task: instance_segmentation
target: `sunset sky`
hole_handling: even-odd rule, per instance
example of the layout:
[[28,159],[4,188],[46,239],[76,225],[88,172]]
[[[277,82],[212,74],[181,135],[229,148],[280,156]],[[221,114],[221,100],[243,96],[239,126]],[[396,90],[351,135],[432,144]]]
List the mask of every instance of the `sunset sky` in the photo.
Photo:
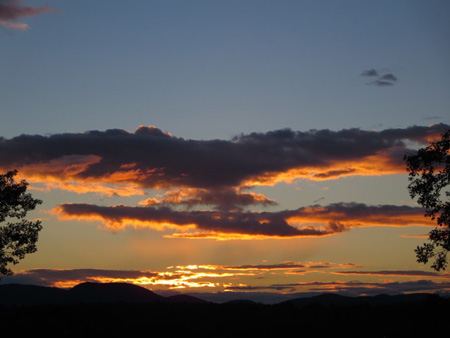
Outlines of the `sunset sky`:
[[426,241],[426,235],[435,225],[407,192],[408,178],[402,156],[428,144],[450,128],[450,20],[449,1],[216,0],[52,1],[0,0],[0,172],[15,169],[30,183],[29,191],[44,202],[29,217],[43,220],[37,251],[13,267],[16,276],[1,279],[1,283],[17,282],[68,288],[84,281],[136,283],[161,294],[190,293],[218,301],[241,297],[272,302],[288,297],[326,292],[360,296],[384,293],[449,291],[450,273],[436,273],[428,266],[416,263],[414,249]]

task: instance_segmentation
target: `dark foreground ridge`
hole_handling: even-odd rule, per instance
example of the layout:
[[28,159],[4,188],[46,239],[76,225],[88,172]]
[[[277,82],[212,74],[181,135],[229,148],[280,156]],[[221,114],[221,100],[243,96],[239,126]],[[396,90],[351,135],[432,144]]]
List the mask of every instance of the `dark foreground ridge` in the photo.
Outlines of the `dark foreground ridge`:
[[187,295],[178,295],[167,297],[161,296],[145,288],[136,285],[125,283],[82,283],[68,290],[52,287],[47,287],[31,285],[13,284],[0,285],[0,306],[33,306],[37,305],[104,304],[122,303],[133,304],[170,303],[189,303],[193,304],[208,303],[207,301]]
[[122,337],[163,336],[175,337],[179,335],[194,334],[198,337],[278,337],[284,335],[300,337],[428,337],[436,335],[447,323],[450,312],[450,299],[431,294],[416,294],[392,296],[382,295],[371,297],[347,297],[334,294],[327,294],[306,298],[299,298],[277,304],[270,305],[241,300],[220,304],[209,302],[187,295],[164,297],[144,288],[132,284],[118,283],[101,284],[97,283],[83,283],[69,290],[47,287],[14,284],[0,285],[0,322],[2,333],[22,337],[44,333],[48,336],[63,337]]

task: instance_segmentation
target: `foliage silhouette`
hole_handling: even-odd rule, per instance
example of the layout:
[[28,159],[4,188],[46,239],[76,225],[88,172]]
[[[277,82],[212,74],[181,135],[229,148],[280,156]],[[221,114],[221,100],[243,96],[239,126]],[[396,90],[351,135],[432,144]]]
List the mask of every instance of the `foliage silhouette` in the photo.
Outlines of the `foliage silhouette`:
[[8,268],[8,264],[17,264],[25,255],[37,251],[36,244],[38,238],[38,232],[43,228],[39,220],[33,222],[25,219],[28,211],[34,210],[37,205],[43,202],[38,199],[34,199],[30,194],[26,192],[28,184],[25,180],[16,183],[13,177],[17,174],[17,170],[12,170],[0,175],[0,276],[13,274],[12,270]]
[[430,142],[429,146],[418,150],[416,154],[403,156],[409,173],[409,183],[408,187],[411,198],[418,197],[418,203],[426,209],[425,215],[436,221],[439,226],[429,233],[429,239],[430,243],[426,243],[422,246],[418,246],[415,250],[418,262],[427,264],[430,259],[434,259],[434,263],[430,266],[437,271],[444,270],[447,266],[447,254],[450,249],[450,231],[449,227],[450,223],[450,191],[445,189],[450,185],[450,129],[442,135],[441,139],[435,142]]

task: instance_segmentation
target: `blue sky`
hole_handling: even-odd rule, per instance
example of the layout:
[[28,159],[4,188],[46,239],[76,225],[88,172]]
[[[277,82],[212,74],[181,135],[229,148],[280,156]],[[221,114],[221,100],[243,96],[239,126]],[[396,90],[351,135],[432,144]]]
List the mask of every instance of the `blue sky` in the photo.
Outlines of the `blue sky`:
[[[122,2],[65,1],[49,3],[50,7],[60,11],[22,19],[31,25],[27,32],[3,31],[0,36],[4,51],[1,57],[3,114],[9,115],[8,124],[3,124],[2,135],[9,137],[22,133],[82,132],[93,129],[122,128],[133,132],[139,125],[154,125],[177,136],[197,139],[226,138],[248,131],[265,131],[288,127],[298,130],[329,128],[334,130],[353,127],[376,129],[443,121],[448,113],[449,62],[450,53],[447,38],[450,27],[448,21],[449,5],[444,1],[279,1],[135,1],[126,5]],[[395,87],[376,88],[360,75],[364,70],[373,68],[381,72],[392,73],[400,79]]]
[[[305,281],[347,282],[357,277],[332,274],[348,263],[362,271],[392,271],[378,274],[360,274],[359,280],[379,283],[390,276],[394,282],[417,281],[417,273],[407,280],[393,271],[429,271],[428,267],[416,264],[413,249],[425,240],[404,237],[427,233],[430,226],[355,226],[351,231],[319,238],[236,240],[196,240],[170,237],[173,232],[134,225],[111,233],[109,219],[99,212],[93,224],[82,210],[78,216],[54,212],[58,206],[76,203],[108,207],[119,205],[142,206],[145,198],[154,199],[147,206],[165,204],[177,211],[196,201],[209,199],[206,210],[220,210],[224,198],[251,198],[253,204],[246,205],[245,211],[281,213],[314,205],[326,207],[338,203],[362,203],[368,206],[387,205],[417,207],[407,193],[407,177],[394,153],[426,144],[426,129],[417,129],[418,144],[413,136],[392,138],[407,145],[400,148],[379,149],[375,160],[366,153],[360,158],[347,156],[375,144],[356,132],[416,132],[413,126],[424,127],[441,124],[433,133],[450,124],[450,43],[450,4],[446,1],[231,1],[85,1],[9,1],[16,8],[32,6],[35,15],[9,17],[1,6],[9,3],[0,0],[0,112],[3,122],[0,126],[4,155],[0,156],[0,167],[16,166],[32,184],[33,192],[45,202],[36,215],[45,221],[37,252],[16,266],[17,278],[37,275],[34,269],[44,269],[43,275],[32,281],[42,283],[55,269],[144,270],[164,272],[168,267],[208,264],[221,269],[224,281],[231,266],[285,264],[281,274],[242,276],[241,285],[264,287],[284,279],[299,285],[299,291],[309,291]],[[320,180],[297,171],[298,177],[282,178],[282,169],[275,169],[271,177],[276,183],[256,185],[243,193],[244,176],[233,177],[233,183],[214,197],[200,179],[178,186],[139,179],[127,181],[127,189],[143,188],[145,197],[137,193],[125,196],[115,177],[150,168],[139,167],[137,159],[121,162],[118,170],[104,167],[110,153],[106,148],[95,153],[86,152],[83,133],[93,131],[115,143],[107,129],[125,130],[133,141],[139,126],[153,126],[158,129],[141,129],[151,140],[168,132],[188,154],[215,154],[214,145],[205,141],[219,139],[228,147],[233,139],[244,144],[259,134],[270,147],[274,131],[289,128],[300,137],[317,137],[311,130],[337,133],[323,137],[327,144],[316,143],[317,154],[316,173],[330,175],[334,164],[342,175]],[[22,134],[30,135],[29,145],[13,162],[7,152],[18,146]],[[360,142],[346,155],[340,147],[345,129]],[[77,150],[57,149],[50,136],[62,134],[61,143]],[[231,156],[227,164],[236,169],[246,159]],[[312,262],[326,262],[329,273],[314,270]],[[286,145],[276,158],[290,169],[290,160],[280,155],[290,148]],[[337,158],[324,169],[319,157]],[[47,138],[49,148],[41,147],[37,136]],[[290,273],[299,265],[291,262],[303,262],[305,271]],[[151,151],[142,146],[141,156],[151,158]],[[172,170],[195,170],[177,163]],[[384,162],[375,163],[387,158],[392,170],[382,167]],[[369,160],[375,161],[371,170],[362,168]],[[117,189],[117,194],[101,193],[105,188]],[[40,171],[44,167],[52,173],[45,179]],[[175,205],[169,198],[183,198],[181,205]],[[186,140],[196,140],[199,148],[192,147]],[[210,290],[223,290],[228,281]],[[23,160],[31,157],[39,158],[34,163]],[[89,181],[86,175],[94,175],[98,181]],[[53,158],[50,148],[62,156]],[[80,193],[82,186],[93,191]],[[81,170],[69,177],[67,171]],[[164,287],[155,282],[148,287]],[[206,282],[200,290],[209,291]],[[263,204],[262,199],[278,202]],[[162,163],[173,159],[163,156]],[[175,156],[183,156],[177,147]],[[96,170],[105,170],[101,176]]]

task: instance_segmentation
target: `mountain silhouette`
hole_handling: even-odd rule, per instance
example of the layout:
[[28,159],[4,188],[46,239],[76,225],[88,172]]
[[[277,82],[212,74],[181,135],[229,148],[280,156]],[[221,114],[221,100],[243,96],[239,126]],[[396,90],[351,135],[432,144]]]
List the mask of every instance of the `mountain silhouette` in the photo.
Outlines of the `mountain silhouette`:
[[173,303],[178,303],[197,304],[205,304],[210,302],[200,299],[190,295],[172,295],[174,296],[170,296],[164,299],[164,302]]
[[67,291],[59,288],[17,284],[7,284],[3,285],[0,285],[0,305],[4,305],[9,306],[16,305],[20,306],[25,305],[58,304],[62,304],[67,302],[66,295],[67,297]]
[[365,337],[369,338],[392,337],[425,337],[438,336],[442,326],[433,323],[446,323],[450,309],[450,298],[429,294],[387,295],[356,297],[349,297],[331,293],[290,300],[271,305],[240,299],[221,304],[205,301],[189,295],[180,295],[164,297],[142,287],[124,283],[82,283],[70,289],[66,289],[29,285],[10,284],[0,285],[0,314],[3,336],[17,336],[96,337],[100,336],[117,337],[139,337],[157,332],[164,332],[170,336],[193,335],[197,337],[272,337],[290,335],[294,332],[306,337]]
[[[120,303],[141,304],[156,303],[171,304],[175,303],[198,304],[211,303],[205,300],[189,295],[178,295],[166,297],[157,294],[143,287],[128,283],[100,283],[84,282],[70,289],[19,284],[10,284],[0,285],[0,305],[6,306],[17,305],[82,304],[103,304]],[[329,293],[315,296],[294,299],[281,302],[278,304],[287,304],[299,308],[311,305],[349,307],[364,304],[373,306],[378,305],[389,305],[403,303],[414,303],[426,301],[437,296],[425,293],[394,295],[384,295],[352,297]],[[243,299],[237,299],[226,303],[232,304],[248,304],[255,302]]]
[[62,304],[93,304],[128,303],[197,303],[208,303],[193,296],[181,295],[166,297],[161,296],[145,288],[133,284],[125,283],[96,283],[86,282],[78,285],[68,290],[60,288],[18,284],[12,284],[0,285],[0,305],[39,305]]
[[405,303],[414,303],[423,302],[438,296],[430,294],[424,293],[393,295],[382,294],[374,296],[367,296],[351,297],[330,293],[304,298],[298,298],[282,302],[281,304],[291,304],[299,308],[309,305],[316,305],[329,307],[330,306],[346,307],[362,305],[368,305],[372,306],[383,305],[391,305]]
[[147,289],[133,284],[123,283],[94,283],[87,282],[78,285],[69,290],[68,295],[71,302],[82,303],[115,303],[120,302],[137,303],[141,303],[164,302],[165,297],[158,295]]

